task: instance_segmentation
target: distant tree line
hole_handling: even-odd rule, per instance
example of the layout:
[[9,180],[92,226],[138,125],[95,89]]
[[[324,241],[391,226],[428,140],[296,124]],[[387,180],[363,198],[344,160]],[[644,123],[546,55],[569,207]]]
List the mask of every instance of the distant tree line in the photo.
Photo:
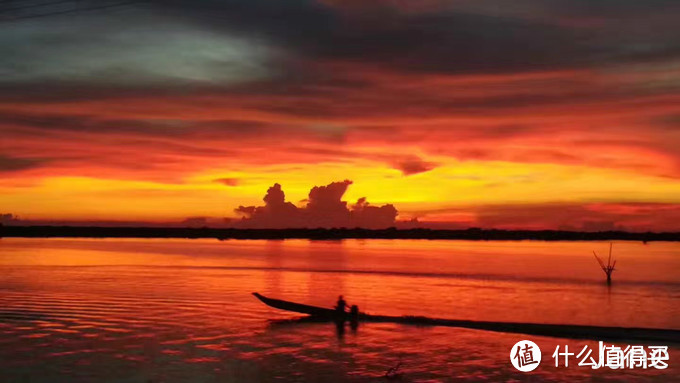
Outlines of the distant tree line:
[[642,233],[618,231],[588,232],[548,230],[505,230],[472,228],[461,230],[439,230],[423,228],[401,229],[394,228],[380,229],[346,228],[270,229],[208,228],[145,227],[97,227],[75,226],[0,226],[0,237],[75,237],[108,238],[214,238],[222,240],[231,239],[309,239],[318,240],[351,239],[408,239],[453,240],[457,239],[472,240],[531,240],[554,241],[597,241],[604,240],[657,241],[680,241],[680,232],[665,232],[661,233],[647,232]]

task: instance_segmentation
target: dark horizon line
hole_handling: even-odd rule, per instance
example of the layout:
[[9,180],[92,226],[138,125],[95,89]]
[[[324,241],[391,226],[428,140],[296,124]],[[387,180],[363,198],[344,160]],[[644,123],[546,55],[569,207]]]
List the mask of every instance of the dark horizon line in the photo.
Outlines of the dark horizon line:
[[531,240],[554,241],[579,241],[622,240],[647,242],[654,241],[680,241],[680,232],[642,232],[608,231],[593,232],[552,230],[516,230],[472,228],[464,229],[440,229],[418,228],[399,229],[395,227],[380,229],[356,228],[296,228],[274,229],[238,228],[225,228],[155,227],[114,227],[92,226],[53,226],[49,225],[33,226],[0,226],[0,237],[46,238],[53,237],[76,238],[183,238],[191,239],[212,238],[221,240],[232,239],[309,239],[313,240],[336,239],[415,239],[442,240]]

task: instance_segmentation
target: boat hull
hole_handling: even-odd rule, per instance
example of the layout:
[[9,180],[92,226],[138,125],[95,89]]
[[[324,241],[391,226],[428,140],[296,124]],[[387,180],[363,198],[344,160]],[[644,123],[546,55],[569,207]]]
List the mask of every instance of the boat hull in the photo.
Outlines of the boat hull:
[[266,297],[254,291],[253,295],[268,306],[282,310],[300,313],[310,315],[315,317],[333,319],[344,319],[346,315],[342,316],[342,318],[338,318],[338,312],[334,309],[319,307],[281,300]]

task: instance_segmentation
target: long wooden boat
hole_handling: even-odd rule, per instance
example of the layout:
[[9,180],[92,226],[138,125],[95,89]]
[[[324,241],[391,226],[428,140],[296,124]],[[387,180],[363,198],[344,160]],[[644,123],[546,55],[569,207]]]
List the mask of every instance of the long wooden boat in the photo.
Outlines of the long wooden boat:
[[333,309],[314,306],[297,303],[276,299],[266,297],[254,291],[253,295],[268,306],[282,310],[306,314],[317,317],[330,318],[336,317],[336,310]]
[[[440,326],[455,327],[500,332],[564,338],[603,340],[633,340],[645,342],[656,342],[660,345],[675,344],[680,344],[680,330],[667,329],[615,327],[560,324],[546,324],[515,322],[480,321],[468,320],[443,319],[418,316],[395,316],[373,315],[365,313],[359,313],[357,320],[364,322],[376,322],[426,326]],[[309,315],[316,319],[327,320],[348,319],[348,317],[338,318],[335,309],[319,307],[265,297],[257,292],[252,294],[267,305],[279,309]]]

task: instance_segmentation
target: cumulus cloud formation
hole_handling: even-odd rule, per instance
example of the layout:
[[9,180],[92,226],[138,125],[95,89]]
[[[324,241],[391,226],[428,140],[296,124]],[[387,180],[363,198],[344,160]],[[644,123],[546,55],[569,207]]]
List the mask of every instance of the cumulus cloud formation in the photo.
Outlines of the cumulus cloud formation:
[[392,204],[377,206],[370,205],[365,197],[361,198],[354,204],[350,206],[342,198],[352,181],[346,180],[339,182],[334,182],[324,186],[314,186],[309,192],[307,203],[304,207],[298,207],[292,203],[285,200],[285,194],[280,184],[276,183],[268,189],[263,201],[266,203],[262,206],[240,206],[234,211],[243,217],[238,226],[242,227],[257,228],[338,228],[342,227],[349,228],[359,227],[366,228],[383,228],[394,226],[398,212]]

